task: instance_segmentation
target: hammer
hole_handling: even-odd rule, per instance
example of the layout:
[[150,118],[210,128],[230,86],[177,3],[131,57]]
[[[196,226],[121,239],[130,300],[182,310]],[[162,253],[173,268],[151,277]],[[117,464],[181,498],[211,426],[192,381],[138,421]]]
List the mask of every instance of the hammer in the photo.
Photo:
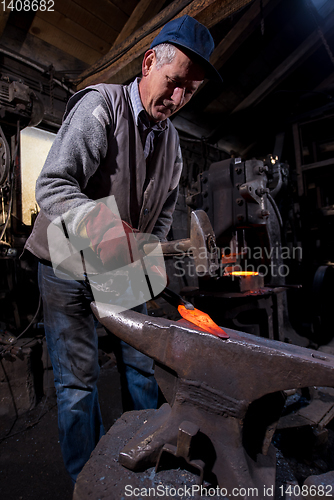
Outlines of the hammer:
[[[219,268],[218,259],[218,248],[216,245],[215,235],[211,224],[207,214],[202,210],[191,211],[190,237],[186,239],[181,239],[172,241],[162,242],[161,247],[162,251],[165,256],[193,256],[195,267],[197,275],[206,276],[213,274]],[[146,255],[154,255],[155,244],[146,244],[143,248]]]

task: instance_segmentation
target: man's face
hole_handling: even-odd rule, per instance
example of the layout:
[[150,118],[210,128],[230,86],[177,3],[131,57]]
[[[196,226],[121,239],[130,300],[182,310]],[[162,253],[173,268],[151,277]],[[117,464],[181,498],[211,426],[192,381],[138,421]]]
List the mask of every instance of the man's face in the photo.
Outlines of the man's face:
[[146,52],[143,62],[142,72],[143,76],[139,84],[139,89],[140,95],[143,105],[151,120],[157,122],[162,121],[168,118],[186,104],[190,99],[204,79],[204,70],[199,66],[191,61],[191,59],[180,50],[176,48],[176,54],[172,63],[164,65],[158,69],[156,67],[156,58],[155,53],[152,49]]

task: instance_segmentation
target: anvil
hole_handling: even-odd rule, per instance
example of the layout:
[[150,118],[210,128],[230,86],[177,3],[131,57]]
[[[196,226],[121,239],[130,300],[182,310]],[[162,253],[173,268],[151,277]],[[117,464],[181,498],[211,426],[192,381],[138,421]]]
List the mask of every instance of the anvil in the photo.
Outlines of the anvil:
[[[199,471],[200,483],[205,478],[230,492],[235,488],[240,488],[243,493],[253,487],[260,492],[266,487],[272,487],[275,481],[276,455],[271,439],[284,402],[281,391],[312,386],[334,387],[334,356],[290,344],[280,342],[225,328],[229,338],[221,339],[205,332],[184,320],[176,321],[142,315],[133,311],[117,312],[109,304],[91,303],[92,310],[101,323],[114,334],[155,361],[155,376],[167,401],[127,444],[119,456],[120,463],[131,470],[139,471],[155,465],[157,469],[163,467],[166,456],[181,458]],[[249,498],[241,493],[238,498]]]

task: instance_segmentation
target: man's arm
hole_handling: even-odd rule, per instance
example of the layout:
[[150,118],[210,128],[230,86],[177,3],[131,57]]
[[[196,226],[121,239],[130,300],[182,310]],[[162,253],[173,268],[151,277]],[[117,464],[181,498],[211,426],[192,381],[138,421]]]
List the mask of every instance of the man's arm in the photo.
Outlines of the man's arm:
[[89,179],[96,171],[107,152],[108,144],[108,131],[111,124],[111,118],[103,97],[96,91],[88,91],[74,107],[66,118],[56,137],[36,184],[36,199],[41,209],[49,219],[53,220],[59,216],[66,214],[66,225],[69,233],[76,234],[78,226],[83,217],[95,207],[95,202],[89,199],[82,191],[87,185]]

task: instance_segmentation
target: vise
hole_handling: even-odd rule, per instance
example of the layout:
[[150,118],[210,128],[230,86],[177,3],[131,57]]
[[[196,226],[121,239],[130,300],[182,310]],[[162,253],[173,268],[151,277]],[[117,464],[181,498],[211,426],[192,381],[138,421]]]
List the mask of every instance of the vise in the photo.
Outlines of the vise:
[[312,386],[334,387],[334,356],[228,329],[229,339],[221,339],[211,335],[183,320],[177,322],[161,318],[148,317],[130,310],[120,313],[108,304],[92,303],[91,307],[98,320],[109,330],[124,341],[155,360],[155,375],[161,390],[167,400],[142,427],[120,452],[119,462],[127,468],[138,472],[153,466],[158,470],[164,467],[165,456],[181,458],[199,472],[199,483],[205,480],[222,488],[228,494],[246,500],[248,488],[256,488],[261,499],[263,488],[272,488],[275,483],[276,453],[271,440],[285,400],[281,391]]

